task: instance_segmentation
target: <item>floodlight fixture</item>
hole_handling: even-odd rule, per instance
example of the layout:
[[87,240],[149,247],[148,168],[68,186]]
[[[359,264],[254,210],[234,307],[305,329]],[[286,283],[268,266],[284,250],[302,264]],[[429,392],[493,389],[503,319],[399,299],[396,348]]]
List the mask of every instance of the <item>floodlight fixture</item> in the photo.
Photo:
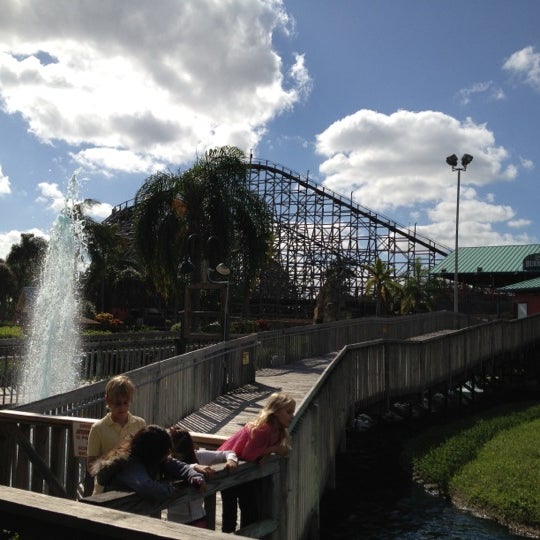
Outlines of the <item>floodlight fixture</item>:
[[455,154],[451,154],[453,155],[447,157],[446,160],[447,164],[453,167],[456,167],[458,163],[458,159],[456,155]]
[[461,163],[464,169],[472,162],[473,158],[473,156],[469,154],[464,154],[461,159]]

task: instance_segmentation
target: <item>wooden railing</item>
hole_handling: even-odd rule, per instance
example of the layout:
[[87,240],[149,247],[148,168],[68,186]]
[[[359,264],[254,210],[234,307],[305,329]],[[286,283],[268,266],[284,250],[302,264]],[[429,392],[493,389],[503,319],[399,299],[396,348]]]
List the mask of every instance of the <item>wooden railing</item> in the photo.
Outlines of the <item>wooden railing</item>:
[[[67,531],[72,531],[72,537],[80,538],[83,532],[73,532],[73,514],[84,517],[79,526],[87,535],[89,515],[96,517],[96,513],[87,512],[86,506],[91,505],[95,507],[133,512],[143,516],[157,516],[172,503],[188,502],[201,496],[193,487],[185,486],[181,495],[161,503],[138,497],[135,493],[117,492],[108,492],[92,496],[84,496],[84,489],[86,436],[95,419],[64,417],[54,417],[10,410],[0,411],[0,511],[2,527],[10,527],[24,538],[33,538],[48,525],[53,526],[54,536],[58,538],[68,537]],[[209,527],[213,529],[216,523],[216,492],[247,482],[256,481],[260,483],[261,504],[265,511],[259,521],[238,532],[240,536],[264,537],[276,531],[285,500],[280,483],[282,464],[280,457],[272,456],[263,465],[241,462],[234,473],[228,473],[223,466],[213,466],[218,471],[207,483],[205,494],[205,508]],[[126,518],[112,514],[106,519],[115,526],[102,525],[99,538],[118,538],[117,524]],[[209,449],[216,448],[224,441],[223,437],[191,433],[195,443]],[[19,490],[34,492],[60,498],[56,503],[37,497],[22,495]],[[70,511],[68,516],[64,515],[65,499],[78,500],[87,504],[74,510],[67,502]],[[11,486],[19,488],[10,490],[1,486]],[[147,529],[156,529],[156,522]],[[34,509],[22,508],[30,504]],[[20,498],[21,502],[17,505],[14,501]]]
[[[179,353],[181,347],[179,334],[172,332],[142,332],[140,333],[125,333],[94,335],[83,335],[81,345],[83,350],[80,373],[82,381],[92,381],[108,378],[112,375],[122,373],[174,356]],[[23,362],[26,344],[26,339],[1,339],[0,344],[0,405],[7,406],[15,405],[19,397],[18,380],[19,372]]]
[[[144,367],[127,372],[137,388],[137,393],[133,406],[133,412],[150,422],[164,424],[172,424],[227,391],[255,381],[255,369],[286,364],[304,358],[321,355],[338,350],[347,344],[381,338],[405,339],[412,336],[448,329],[457,329],[469,325],[470,318],[449,312],[440,312],[404,317],[355,319],[253,334],[156,362]],[[106,381],[102,380],[69,392],[17,407],[17,410],[32,411],[36,413],[97,418],[104,414],[103,394]],[[174,389],[172,398],[169,389]]]
[[515,368],[527,359],[534,364],[540,351],[540,315],[512,321],[498,321],[475,326],[454,332],[435,335],[424,340],[380,340],[348,345],[338,355],[300,405],[290,428],[294,447],[288,460],[287,490],[289,494],[286,519],[280,521],[281,531],[275,538],[286,539],[318,537],[318,503],[325,489],[334,482],[336,453],[343,439],[346,426],[350,425],[358,408],[371,406],[378,402],[389,404],[399,397],[426,390],[444,382],[449,387],[477,372],[495,373],[502,364]]

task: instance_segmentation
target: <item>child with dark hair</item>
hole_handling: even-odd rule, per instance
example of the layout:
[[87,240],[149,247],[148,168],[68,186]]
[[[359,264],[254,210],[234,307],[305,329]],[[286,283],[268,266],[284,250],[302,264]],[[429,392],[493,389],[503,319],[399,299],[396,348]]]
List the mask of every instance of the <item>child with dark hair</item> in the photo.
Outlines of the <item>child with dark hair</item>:
[[[189,431],[173,427],[169,430],[172,442],[172,456],[189,464],[197,472],[204,475],[207,478],[211,477],[215,471],[211,466],[217,463],[226,463],[226,469],[233,470],[237,467],[238,459],[234,451],[215,451],[197,448]],[[191,525],[206,529],[206,515],[204,507],[204,499],[202,497],[187,503],[177,503],[168,507],[168,520]]]
[[103,458],[96,460],[92,466],[92,473],[96,475],[99,484],[103,486],[105,491],[134,491],[142,497],[161,501],[174,496],[177,490],[169,481],[181,479],[204,490],[205,484],[204,476],[193,469],[187,464],[171,456],[171,438],[166,429],[156,425],[150,425],[136,433],[131,440],[126,441]]

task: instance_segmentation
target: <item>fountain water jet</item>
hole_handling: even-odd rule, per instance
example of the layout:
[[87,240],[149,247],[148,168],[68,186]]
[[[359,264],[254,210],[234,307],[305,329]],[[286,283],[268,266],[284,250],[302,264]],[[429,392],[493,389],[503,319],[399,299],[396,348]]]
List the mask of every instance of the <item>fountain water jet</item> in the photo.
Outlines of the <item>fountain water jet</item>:
[[49,245],[41,270],[40,282],[32,311],[30,331],[20,382],[22,402],[27,403],[35,401],[74,389],[78,384],[81,359],[79,328],[80,315],[79,300],[79,272],[85,250],[83,223],[80,215],[76,210],[78,191],[78,172],[72,175],[68,185],[64,207],[57,217],[51,230]]

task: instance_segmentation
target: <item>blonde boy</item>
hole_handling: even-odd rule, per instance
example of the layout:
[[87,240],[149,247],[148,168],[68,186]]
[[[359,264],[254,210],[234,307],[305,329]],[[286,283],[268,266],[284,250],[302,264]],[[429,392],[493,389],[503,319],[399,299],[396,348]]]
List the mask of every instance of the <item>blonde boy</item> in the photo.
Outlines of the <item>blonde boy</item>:
[[[133,435],[146,425],[145,419],[132,415],[129,411],[135,388],[131,380],[126,375],[118,375],[109,380],[105,389],[105,403],[109,412],[92,426],[88,437],[87,456],[87,467],[88,471],[94,461],[107,453],[128,437]],[[93,494],[102,492],[102,488],[95,480]]]

